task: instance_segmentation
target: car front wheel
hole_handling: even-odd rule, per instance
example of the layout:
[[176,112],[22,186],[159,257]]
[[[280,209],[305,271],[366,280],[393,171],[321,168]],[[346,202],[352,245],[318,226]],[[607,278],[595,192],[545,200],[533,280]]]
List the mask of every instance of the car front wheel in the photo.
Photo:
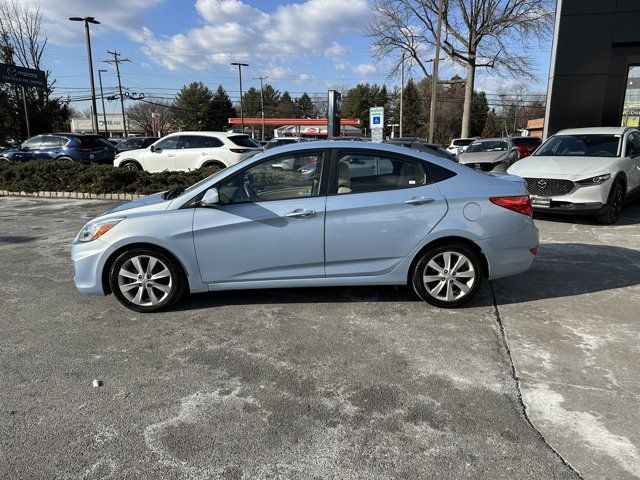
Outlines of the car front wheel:
[[184,283],[180,268],[173,259],[158,251],[147,248],[137,248],[123,253],[116,259],[111,268],[109,278],[110,287],[115,296],[125,307],[138,312],[153,312],[162,310],[169,307],[180,298],[184,288]]
[[468,301],[476,294],[482,279],[482,267],[477,255],[473,251],[463,244],[454,244],[450,245],[444,245],[428,250],[417,263],[414,268],[412,281],[414,290],[421,299],[437,307],[449,308],[458,306]]

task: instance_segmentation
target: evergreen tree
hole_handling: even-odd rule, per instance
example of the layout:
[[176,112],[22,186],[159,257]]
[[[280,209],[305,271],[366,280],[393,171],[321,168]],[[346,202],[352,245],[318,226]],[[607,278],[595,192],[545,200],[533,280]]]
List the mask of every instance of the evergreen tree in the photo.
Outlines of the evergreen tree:
[[236,116],[236,111],[225,89],[220,84],[211,100],[210,115],[212,128],[216,131],[223,131],[224,127],[228,126],[228,119]]
[[213,95],[209,88],[200,82],[193,82],[187,86],[183,86],[177,96],[173,106],[175,119],[178,126],[184,130],[207,130],[212,129],[211,118],[211,102]]
[[347,91],[343,97],[342,106],[342,117],[355,117],[360,118],[362,127],[369,130],[369,109],[372,107],[384,107],[385,111],[389,106],[389,97],[386,86],[380,86],[376,84],[372,85],[368,84],[359,84]]
[[474,92],[472,99],[472,104],[470,132],[472,137],[478,136],[482,133],[488,119],[489,108],[485,92],[481,91],[482,92]]
[[311,118],[316,116],[316,109],[309,95],[305,91],[296,101],[296,116],[299,118]]
[[243,93],[242,100],[242,105],[244,117],[259,117],[261,114],[261,101],[260,90],[252,86],[250,89]]
[[484,128],[481,134],[481,138],[491,138],[496,136],[495,117],[495,113],[492,109],[488,114]]
[[415,83],[410,79],[406,85],[403,94],[403,135],[406,136],[413,137],[424,136],[425,132],[423,119],[422,104],[419,91]]
[[279,98],[275,113],[277,117],[286,118],[290,118],[295,116],[296,106],[288,91],[285,91]]

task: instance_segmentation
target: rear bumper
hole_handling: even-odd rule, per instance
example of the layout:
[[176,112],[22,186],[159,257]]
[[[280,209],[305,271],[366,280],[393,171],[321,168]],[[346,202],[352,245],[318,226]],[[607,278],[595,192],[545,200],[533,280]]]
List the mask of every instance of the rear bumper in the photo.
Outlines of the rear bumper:
[[522,230],[515,234],[496,237],[482,240],[478,242],[486,256],[489,268],[488,276],[490,280],[518,274],[527,271],[533,264],[535,257],[531,250],[537,247],[539,243],[539,235],[538,230],[531,220]]

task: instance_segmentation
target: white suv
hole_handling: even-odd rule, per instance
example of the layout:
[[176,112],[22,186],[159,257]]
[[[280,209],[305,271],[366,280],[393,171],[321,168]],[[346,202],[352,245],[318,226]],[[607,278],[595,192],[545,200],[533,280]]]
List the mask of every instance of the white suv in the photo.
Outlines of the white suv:
[[114,166],[135,170],[143,170],[151,172],[170,171],[185,171],[197,169],[204,166],[216,166],[224,168],[234,165],[251,156],[262,151],[261,146],[247,135],[230,132],[220,132],[200,131],[198,132],[181,132],[168,135],[160,139],[145,149],[130,150],[117,155],[114,160]]
[[453,154],[454,156],[465,152],[466,148],[472,143],[478,139],[478,137],[473,138],[457,138],[453,139],[447,150]]
[[551,137],[536,150],[534,154],[515,163],[507,172],[524,178],[527,183],[534,211],[545,211],[557,213],[581,213],[597,216],[600,222],[610,224],[617,222],[623,204],[635,194],[640,192],[640,131],[634,128],[620,127],[587,128],[564,130]]

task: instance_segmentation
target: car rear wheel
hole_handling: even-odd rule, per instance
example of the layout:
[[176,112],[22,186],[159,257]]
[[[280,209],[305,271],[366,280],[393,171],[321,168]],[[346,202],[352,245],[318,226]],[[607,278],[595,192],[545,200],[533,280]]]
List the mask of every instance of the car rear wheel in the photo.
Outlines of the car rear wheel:
[[226,168],[225,164],[219,161],[206,161],[202,166],[202,168],[211,168],[216,167],[222,170]]
[[421,299],[435,306],[446,308],[456,307],[468,301],[476,294],[482,279],[482,267],[477,255],[473,251],[463,244],[454,244],[450,245],[444,245],[428,250],[417,263],[414,268],[412,280],[414,290]]
[[180,298],[184,289],[184,282],[182,272],[180,268],[173,259],[158,251],[146,248],[138,248],[126,252],[119,256],[111,267],[109,278],[110,287],[115,296],[125,307],[138,312],[154,312],[168,308]]
[[58,157],[56,160],[61,162],[70,163],[75,162],[74,158],[63,156],[62,157]]
[[625,194],[623,184],[619,181],[615,183],[610,192],[606,208],[603,214],[598,217],[598,222],[605,224],[616,224],[620,216]]
[[137,162],[131,161],[126,161],[122,163],[121,168],[123,168],[127,170],[136,171],[142,170],[142,168]]

